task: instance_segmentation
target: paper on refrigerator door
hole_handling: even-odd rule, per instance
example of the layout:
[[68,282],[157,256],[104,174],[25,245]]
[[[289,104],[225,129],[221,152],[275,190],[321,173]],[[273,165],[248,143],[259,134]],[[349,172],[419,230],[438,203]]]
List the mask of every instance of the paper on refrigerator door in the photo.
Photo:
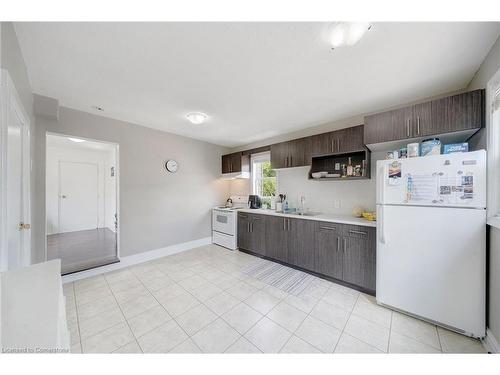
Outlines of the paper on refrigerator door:
[[388,184],[391,185],[399,185],[402,176],[401,167],[401,162],[395,161],[389,165],[388,172]]
[[474,196],[474,177],[472,173],[469,173],[465,175],[459,174],[452,176],[440,176],[439,181],[439,195],[441,203],[449,204],[466,203],[473,200]]
[[414,202],[423,201],[432,201],[436,200],[437,184],[437,176],[433,175],[418,175],[408,174],[406,177],[407,185],[406,187],[407,191],[406,198],[407,202],[416,201]]

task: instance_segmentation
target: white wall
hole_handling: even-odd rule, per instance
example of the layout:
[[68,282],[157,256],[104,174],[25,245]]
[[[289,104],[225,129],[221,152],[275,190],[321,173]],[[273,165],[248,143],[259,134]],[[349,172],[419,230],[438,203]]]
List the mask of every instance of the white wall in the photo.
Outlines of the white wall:
[[[211,235],[211,208],[226,201],[229,187],[228,182],[219,179],[221,170],[221,155],[228,152],[227,148],[113,119],[63,107],[59,107],[59,120],[36,116],[35,136],[36,144],[34,162],[35,177],[34,186],[36,196],[35,201],[36,232],[34,257],[38,261],[43,261],[45,256],[45,241],[44,236],[46,211],[45,200],[45,185],[46,169],[45,160],[47,132],[68,135],[114,143],[119,145],[120,198],[120,252],[122,257],[207,237]],[[179,172],[169,173],[164,170],[164,162],[168,159],[176,159],[179,163]]]
[[[287,199],[291,207],[298,207],[300,195],[306,197],[306,208],[311,211],[318,212],[351,215],[354,207],[361,207],[366,210],[375,211],[375,172],[376,160],[385,158],[385,152],[371,153],[371,179],[367,180],[341,181],[324,181],[308,180],[308,174],[310,167],[291,168],[277,171],[278,185],[279,193],[283,193],[287,195]],[[244,195],[251,194],[251,185],[250,180],[231,180],[231,184],[230,191],[231,195]]]
[[[114,147],[110,145],[110,151],[100,150],[83,149],[79,147],[72,148],[64,147],[59,147],[48,145],[46,153],[46,190],[47,234],[59,233],[59,189],[60,173],[59,164],[61,161],[72,162],[86,162],[98,164],[98,227],[101,228],[107,227],[113,221],[109,220],[110,212],[116,206],[116,192],[113,188],[115,178],[109,177],[109,167],[114,164]],[[78,216],[78,212],[74,212],[74,216]],[[114,225],[111,226],[114,231]]]

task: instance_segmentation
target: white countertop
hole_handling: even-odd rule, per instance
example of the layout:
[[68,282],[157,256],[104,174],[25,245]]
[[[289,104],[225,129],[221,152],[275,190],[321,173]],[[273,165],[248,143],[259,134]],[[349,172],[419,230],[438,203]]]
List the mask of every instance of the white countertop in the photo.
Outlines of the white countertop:
[[329,222],[333,222],[343,224],[357,225],[371,227],[376,227],[376,222],[367,220],[362,218],[358,218],[346,215],[330,214],[317,214],[310,216],[306,216],[295,214],[290,214],[278,213],[274,210],[262,209],[239,209],[236,211],[240,212],[269,215],[279,216],[299,219],[319,221]]

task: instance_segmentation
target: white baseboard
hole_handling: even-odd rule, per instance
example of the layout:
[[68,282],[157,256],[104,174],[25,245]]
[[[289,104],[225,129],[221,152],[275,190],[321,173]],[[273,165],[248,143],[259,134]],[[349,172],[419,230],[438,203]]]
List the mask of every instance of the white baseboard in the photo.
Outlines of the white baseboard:
[[483,344],[488,351],[496,354],[500,353],[500,346],[498,342],[489,327],[486,331],[486,335],[483,341]]
[[207,237],[200,239],[191,241],[169,246],[162,248],[148,251],[120,258],[120,262],[92,269],[66,275],[62,277],[63,284],[86,278],[108,272],[121,269],[127,267],[145,262],[166,256],[174,254],[212,243],[212,237]]

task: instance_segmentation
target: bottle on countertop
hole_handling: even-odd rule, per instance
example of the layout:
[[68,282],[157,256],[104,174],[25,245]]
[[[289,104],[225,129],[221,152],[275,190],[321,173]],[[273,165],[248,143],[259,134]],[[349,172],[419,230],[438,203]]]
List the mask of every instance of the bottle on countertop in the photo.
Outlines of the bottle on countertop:
[[353,176],[353,169],[351,157],[349,157],[348,160],[347,170],[346,173],[347,171],[347,176]]

